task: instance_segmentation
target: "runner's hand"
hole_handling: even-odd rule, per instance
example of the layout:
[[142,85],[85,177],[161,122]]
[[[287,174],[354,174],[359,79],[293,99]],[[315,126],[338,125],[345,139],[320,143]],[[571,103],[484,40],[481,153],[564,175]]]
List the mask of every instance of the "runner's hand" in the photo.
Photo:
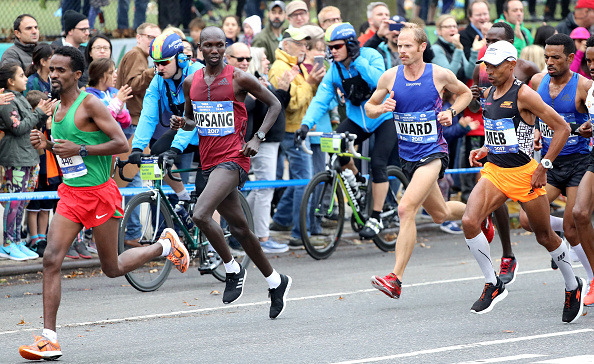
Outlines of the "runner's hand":
[[444,126],[448,126],[452,125],[452,112],[448,109],[449,110],[441,111],[442,112],[438,113],[437,118],[438,122]]
[[472,94],[473,99],[476,100],[480,99],[481,95],[481,91],[478,85],[472,85],[470,89]]
[[592,135],[592,125],[590,120],[588,120],[588,121],[582,124],[578,129],[578,131],[579,135],[585,138],[590,138]]
[[394,98],[394,91],[390,91],[390,95],[389,96],[382,104],[382,109],[381,113],[392,112],[395,110],[396,105],[396,101]]
[[16,95],[10,92],[4,93],[4,88],[0,88],[0,105],[6,105],[10,103],[14,98],[15,96]]
[[72,142],[72,141],[61,139],[55,139],[55,143],[53,149],[54,154],[63,158],[70,158],[68,157],[78,156],[81,146]]
[[179,129],[184,127],[185,125],[185,121],[184,117],[173,115],[172,115],[170,119],[170,128],[174,130],[179,130]]
[[44,134],[40,131],[36,129],[32,129],[30,133],[30,141],[34,149],[39,150],[46,149],[47,145],[47,139]]
[[255,135],[248,143],[244,144],[241,150],[240,151],[242,154],[246,156],[251,157],[255,156],[258,152],[259,150],[259,146],[261,142]]
[[472,168],[473,167],[481,167],[484,165],[478,160],[480,160],[487,156],[489,150],[485,147],[480,147],[482,148],[476,149],[471,151],[469,157],[469,162]]
[[539,164],[533,174],[531,180],[531,186],[533,189],[536,188],[541,188],[545,186],[547,182],[547,172],[546,168],[544,168],[542,164],[539,163]]

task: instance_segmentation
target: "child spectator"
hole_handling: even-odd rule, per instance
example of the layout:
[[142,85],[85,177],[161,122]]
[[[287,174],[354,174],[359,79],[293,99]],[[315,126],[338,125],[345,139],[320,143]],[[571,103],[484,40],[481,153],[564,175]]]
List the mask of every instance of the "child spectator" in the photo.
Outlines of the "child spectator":
[[590,37],[590,32],[586,28],[582,27],[577,27],[571,32],[570,36],[574,41],[577,50],[573,61],[570,67],[570,71],[576,72],[585,77],[591,80],[590,72],[587,66],[585,57],[587,39]]
[[249,46],[251,46],[253,39],[257,34],[261,32],[262,28],[262,23],[260,17],[256,15],[252,15],[244,20],[243,24],[244,34],[244,38],[243,42]]
[[43,43],[39,43],[35,48],[33,52],[32,63],[27,69],[25,74],[28,78],[27,83],[27,88],[24,93],[25,97],[30,90],[38,90],[48,96],[50,95],[51,87],[49,76],[49,63],[50,59],[53,54],[53,49],[49,44]]
[[202,31],[207,25],[201,17],[195,17],[189,24],[190,36],[194,54],[193,58],[202,63],[204,63],[204,58],[198,46],[200,42],[200,35]]

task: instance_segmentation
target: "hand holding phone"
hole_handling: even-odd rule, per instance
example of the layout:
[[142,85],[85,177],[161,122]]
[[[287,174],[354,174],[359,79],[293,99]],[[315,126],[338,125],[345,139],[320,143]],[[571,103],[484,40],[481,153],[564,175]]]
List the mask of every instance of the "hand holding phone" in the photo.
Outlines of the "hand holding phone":
[[389,30],[392,31],[401,31],[404,25],[403,23],[390,23],[389,26]]
[[315,56],[314,59],[314,68],[317,64],[318,68],[317,66],[318,69],[324,68],[324,56]]

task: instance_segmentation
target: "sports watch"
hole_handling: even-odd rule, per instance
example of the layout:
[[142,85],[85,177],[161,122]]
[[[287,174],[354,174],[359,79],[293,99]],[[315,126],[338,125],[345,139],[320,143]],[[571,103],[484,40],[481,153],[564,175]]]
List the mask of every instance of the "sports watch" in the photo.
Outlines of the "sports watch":
[[447,110],[451,111],[452,117],[452,118],[456,116],[457,115],[457,111],[451,107]]
[[88,152],[84,144],[80,146],[79,154],[81,158],[82,156],[83,158],[88,156]]
[[545,169],[551,169],[553,168],[553,164],[551,160],[547,159],[541,159],[541,163]]
[[261,131],[257,131],[255,134],[255,135],[260,141],[264,141],[266,140],[265,137],[265,133]]

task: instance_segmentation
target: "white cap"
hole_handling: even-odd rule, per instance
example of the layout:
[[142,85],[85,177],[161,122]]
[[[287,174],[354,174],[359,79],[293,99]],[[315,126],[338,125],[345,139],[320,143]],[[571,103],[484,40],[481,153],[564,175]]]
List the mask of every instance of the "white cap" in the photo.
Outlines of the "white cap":
[[489,46],[486,51],[484,55],[477,63],[485,62],[490,64],[494,66],[498,66],[505,61],[510,60],[517,60],[518,56],[518,51],[511,42],[505,41],[497,41]]

